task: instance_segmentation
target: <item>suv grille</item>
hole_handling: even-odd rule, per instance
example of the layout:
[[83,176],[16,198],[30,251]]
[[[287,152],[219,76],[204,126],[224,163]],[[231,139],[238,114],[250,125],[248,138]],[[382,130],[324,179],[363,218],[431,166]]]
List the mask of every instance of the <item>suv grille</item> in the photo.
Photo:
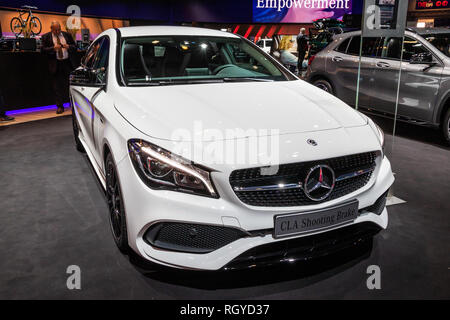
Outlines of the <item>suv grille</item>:
[[[316,161],[287,164],[280,165],[278,172],[274,175],[261,175],[261,167],[256,168],[242,169],[233,171],[230,176],[230,184],[237,196],[243,203],[254,206],[274,207],[310,205],[328,201],[342,197],[359,189],[365,186],[369,181],[375,168],[376,151]],[[327,165],[333,169],[335,173],[336,181],[335,186],[332,192],[327,198],[320,201],[314,201],[307,197],[302,187],[282,188],[266,188],[269,186],[276,186],[280,184],[286,185],[303,183],[310,169],[317,165]]]

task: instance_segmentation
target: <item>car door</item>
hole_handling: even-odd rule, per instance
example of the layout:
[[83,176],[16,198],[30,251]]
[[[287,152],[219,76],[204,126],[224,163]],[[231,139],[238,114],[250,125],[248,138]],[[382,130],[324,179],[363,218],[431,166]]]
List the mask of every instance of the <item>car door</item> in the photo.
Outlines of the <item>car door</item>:
[[95,104],[100,97],[104,87],[106,79],[106,72],[107,68],[103,68],[100,64],[102,56],[99,54],[103,45],[107,45],[109,51],[109,38],[103,37],[94,42],[89,48],[85,57],[83,58],[82,65],[71,74],[71,97],[73,105],[73,109],[77,116],[79,126],[85,143],[88,147],[91,155],[98,160],[98,148],[96,130],[94,126],[97,115],[95,108]]
[[427,121],[431,121],[433,108],[436,101],[437,93],[439,89],[441,75],[443,70],[441,63],[436,60],[436,65],[432,66],[425,64],[410,64],[411,57],[415,54],[431,53],[422,42],[411,36],[405,36],[404,50],[403,55],[403,63],[400,62],[401,54],[401,38],[387,38],[384,45],[384,49],[382,55],[376,62],[375,66],[373,91],[371,96],[370,106],[375,110],[391,114],[395,114],[395,110],[397,95],[398,80],[400,75],[400,67],[402,67],[401,82],[399,96],[399,101],[397,113],[402,116],[419,120]]
[[102,150],[105,124],[105,118],[103,114],[104,108],[109,108],[112,104],[106,93],[106,86],[108,74],[108,68],[110,49],[110,41],[109,37],[105,37],[96,58],[94,66],[94,86],[100,86],[99,90],[94,95],[91,101],[91,104],[93,108],[94,116],[92,119],[93,123],[93,141],[95,148],[93,152],[96,160],[100,168],[102,168],[104,163]]
[[384,43],[384,48],[380,57],[377,58],[375,62],[373,78],[373,86],[368,107],[376,111],[394,114],[395,112],[395,105],[399,74],[400,66],[401,42],[401,38],[385,38]]
[[[334,50],[330,50],[327,61],[326,69],[327,73],[331,78],[337,96],[342,100],[351,105],[355,106],[358,86],[357,80],[358,74],[360,46],[361,39],[359,35],[355,35],[349,41],[345,49],[345,40]],[[377,38],[363,38],[363,48],[361,60],[359,91],[359,105],[366,106],[368,103],[370,89],[373,81],[373,71],[374,59],[372,55],[372,51]]]
[[[436,57],[432,53],[421,40],[413,37],[405,37],[404,52],[402,70],[400,93],[398,114],[410,118],[430,122],[432,121],[434,108],[437,102],[438,92],[440,87],[442,75],[444,68],[442,62]],[[432,56],[432,64],[424,63],[411,63],[411,58],[415,55],[425,55]]]

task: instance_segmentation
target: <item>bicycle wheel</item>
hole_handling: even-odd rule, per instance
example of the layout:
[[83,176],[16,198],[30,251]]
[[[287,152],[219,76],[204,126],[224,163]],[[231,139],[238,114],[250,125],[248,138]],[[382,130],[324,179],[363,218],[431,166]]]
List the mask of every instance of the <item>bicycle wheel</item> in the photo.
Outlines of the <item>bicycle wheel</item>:
[[34,35],[39,35],[42,29],[42,25],[40,19],[37,17],[33,16],[30,20],[29,24],[31,32]]
[[23,29],[22,22],[19,18],[15,17],[11,19],[10,26],[12,32],[17,36],[18,36],[22,33]]

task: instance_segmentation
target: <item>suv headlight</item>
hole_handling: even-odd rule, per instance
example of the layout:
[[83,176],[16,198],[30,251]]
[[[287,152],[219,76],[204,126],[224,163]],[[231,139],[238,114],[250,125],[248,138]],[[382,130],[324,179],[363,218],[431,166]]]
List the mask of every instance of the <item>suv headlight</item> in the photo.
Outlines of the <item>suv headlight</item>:
[[128,140],[129,155],[136,171],[145,184],[153,189],[171,190],[218,198],[218,195],[211,180],[210,171],[206,168],[195,164],[185,159],[151,143],[136,139]]

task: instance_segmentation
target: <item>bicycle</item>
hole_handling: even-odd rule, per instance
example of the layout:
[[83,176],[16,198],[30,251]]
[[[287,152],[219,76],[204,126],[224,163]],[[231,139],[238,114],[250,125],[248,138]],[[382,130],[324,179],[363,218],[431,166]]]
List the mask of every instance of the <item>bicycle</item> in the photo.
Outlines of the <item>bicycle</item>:
[[[25,30],[29,27],[30,33],[34,36],[38,35],[42,29],[42,24],[39,18],[33,15],[32,10],[36,10],[38,7],[29,6],[25,5],[20,8],[27,9],[25,10],[18,9],[19,17],[12,18],[10,24],[11,30],[17,38]],[[28,17],[24,21],[23,16],[27,14],[28,12]]]

